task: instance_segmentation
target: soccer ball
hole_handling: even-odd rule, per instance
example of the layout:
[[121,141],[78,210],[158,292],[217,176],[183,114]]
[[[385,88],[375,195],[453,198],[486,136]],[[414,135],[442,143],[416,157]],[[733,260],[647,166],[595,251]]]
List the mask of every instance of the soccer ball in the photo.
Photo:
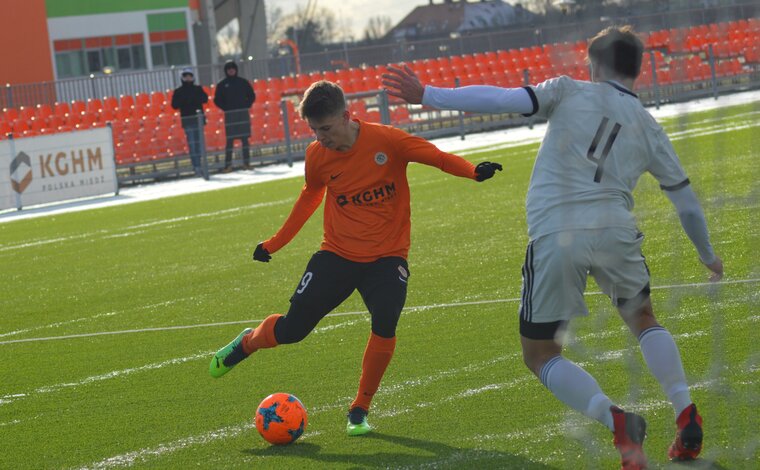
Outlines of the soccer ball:
[[303,433],[308,423],[307,411],[299,399],[289,393],[275,393],[266,397],[259,405],[254,417],[254,422],[259,433],[266,441],[276,445],[287,445],[298,439]]

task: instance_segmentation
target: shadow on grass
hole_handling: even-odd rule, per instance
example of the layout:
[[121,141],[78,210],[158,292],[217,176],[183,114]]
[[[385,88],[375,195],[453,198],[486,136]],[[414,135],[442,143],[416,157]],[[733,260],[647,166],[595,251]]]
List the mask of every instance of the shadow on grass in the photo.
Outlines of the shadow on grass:
[[[438,442],[373,432],[363,437],[349,438],[353,440],[376,441],[376,450],[362,454],[355,451],[347,444],[344,453],[323,452],[321,446],[307,442],[301,442],[291,446],[273,446],[261,449],[247,449],[241,452],[257,456],[274,456],[304,458],[327,464],[341,464],[352,465],[358,468],[398,468],[423,466],[437,469],[446,468],[484,468],[546,470],[556,468],[528,460],[520,456],[495,450],[471,448],[458,448]],[[395,449],[382,450],[389,445],[408,447],[410,452],[399,451]]]
[[705,459],[699,459],[691,461],[676,461],[671,463],[667,468],[673,470],[728,470],[728,468],[724,467],[717,463],[711,460]]

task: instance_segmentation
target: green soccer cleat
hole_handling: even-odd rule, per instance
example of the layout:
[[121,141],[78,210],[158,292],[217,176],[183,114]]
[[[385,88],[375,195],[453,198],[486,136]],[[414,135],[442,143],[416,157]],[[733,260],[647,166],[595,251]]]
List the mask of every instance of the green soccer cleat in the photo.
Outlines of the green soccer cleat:
[[347,432],[348,436],[360,436],[369,433],[372,429],[367,420],[367,411],[358,407],[354,407],[348,414]]
[[246,328],[231,342],[215,353],[211,361],[209,369],[210,375],[215,378],[219,378],[225,374],[241,361],[247,357],[243,349],[242,342],[243,337],[253,331],[251,328]]

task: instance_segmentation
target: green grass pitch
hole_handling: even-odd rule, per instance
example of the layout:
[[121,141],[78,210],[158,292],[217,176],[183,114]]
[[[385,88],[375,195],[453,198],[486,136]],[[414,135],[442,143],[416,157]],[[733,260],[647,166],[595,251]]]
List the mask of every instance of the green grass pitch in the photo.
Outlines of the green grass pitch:
[[[526,236],[524,200],[536,144],[498,151],[483,149],[466,154],[471,161],[494,160],[506,168],[491,181],[479,185],[420,165],[410,166],[413,224],[409,294],[399,327],[397,350],[369,414],[376,431],[362,438],[345,436],[345,413],[358,385],[361,357],[369,332],[369,319],[355,294],[301,343],[258,352],[221,380],[212,379],[207,371],[210,354],[247,327],[271,313],[284,311],[309,258],[321,241],[321,208],[289,246],[275,254],[270,264],[251,262],[252,248],[282,225],[303,182],[297,178],[154,201],[0,224],[0,468],[376,468],[442,468],[573,469],[620,468],[609,431],[558,403],[521,362],[517,329],[517,311]],[[674,334],[705,423],[704,459],[693,468],[751,469],[760,458],[760,288],[760,185],[760,107],[757,103],[663,120],[705,210],[714,244],[725,263],[726,275],[722,285],[706,285],[707,276],[670,205],[650,175],[643,176],[636,191],[636,213],[646,240],[643,248],[652,272],[653,300],[659,320]],[[649,425],[645,447],[653,468],[690,468],[668,463],[664,454],[674,435],[673,413],[657,383],[647,374],[636,343],[591,280],[587,298],[592,315],[574,322],[567,356],[587,367],[614,401],[644,415]],[[303,437],[292,446],[270,447],[250,424],[254,408],[267,395],[279,390],[297,395],[309,410],[309,425]]]

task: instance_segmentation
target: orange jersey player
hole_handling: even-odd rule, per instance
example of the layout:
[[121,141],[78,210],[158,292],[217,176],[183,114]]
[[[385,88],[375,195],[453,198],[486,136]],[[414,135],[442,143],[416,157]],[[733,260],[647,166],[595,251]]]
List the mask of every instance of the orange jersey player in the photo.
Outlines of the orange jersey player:
[[324,236],[320,249],[312,257],[290,301],[290,307],[286,315],[271,314],[255,329],[246,329],[234,340],[215,354],[210,365],[210,374],[218,378],[258,349],[299,342],[309,334],[322,318],[358,289],[371,316],[371,333],[364,354],[357,396],[348,409],[347,435],[363,435],[371,430],[366,418],[371,402],[395,350],[397,324],[406,299],[409,271],[407,259],[410,243],[410,195],[406,172],[409,162],[417,162],[436,167],[453,175],[482,181],[492,177],[502,167],[498,163],[482,162],[476,166],[460,157],[444,152],[425,140],[392,127],[351,119],[341,87],[328,81],[320,81],[311,85],[304,95],[298,111],[316,134],[316,140],[306,149],[305,184],[288,218],[276,234],[256,247],[252,258],[267,263],[273,254],[289,243],[325,198],[324,221]]

